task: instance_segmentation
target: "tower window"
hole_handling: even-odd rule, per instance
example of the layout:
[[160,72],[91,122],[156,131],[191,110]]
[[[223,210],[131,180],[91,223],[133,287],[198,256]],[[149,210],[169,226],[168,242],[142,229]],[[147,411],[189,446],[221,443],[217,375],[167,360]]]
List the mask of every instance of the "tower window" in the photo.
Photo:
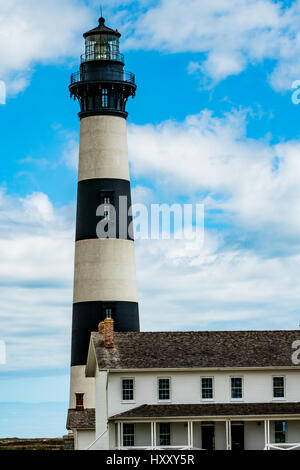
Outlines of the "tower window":
[[111,201],[110,197],[104,197],[104,220],[110,221],[110,207]]
[[108,90],[106,89],[102,89],[102,108],[107,108],[108,106]]
[[111,208],[114,204],[114,191],[101,191],[100,194],[99,202],[103,207],[103,219],[107,221],[111,221],[113,217],[113,215],[111,212]]
[[105,314],[106,318],[111,319],[112,317],[112,309],[110,308],[106,308],[105,310]]
[[133,447],[134,445],[134,424],[125,424],[124,422],[123,427],[123,446],[126,447]]

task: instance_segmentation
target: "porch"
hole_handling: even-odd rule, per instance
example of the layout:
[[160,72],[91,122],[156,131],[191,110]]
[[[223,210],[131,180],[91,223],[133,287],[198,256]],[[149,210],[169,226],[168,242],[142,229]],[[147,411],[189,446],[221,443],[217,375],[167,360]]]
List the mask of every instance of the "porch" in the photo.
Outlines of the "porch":
[[300,420],[282,418],[274,420],[269,419],[259,420],[246,419],[237,421],[233,419],[207,421],[193,420],[145,421],[128,421],[115,423],[114,429],[115,449],[120,450],[167,450],[171,449],[178,450],[235,450],[239,451],[246,450],[291,450],[300,449]]
[[[291,450],[300,449],[300,415],[295,404],[288,403],[274,404],[246,404],[195,405],[144,405],[121,414],[110,418],[111,447],[120,450],[136,449],[143,450],[166,450],[170,449],[187,450],[265,450]],[[280,414],[275,412],[285,409],[286,414]],[[258,409],[264,410],[265,414],[258,414]],[[216,411],[217,407],[218,415],[209,412]],[[197,416],[195,411],[202,411]]]

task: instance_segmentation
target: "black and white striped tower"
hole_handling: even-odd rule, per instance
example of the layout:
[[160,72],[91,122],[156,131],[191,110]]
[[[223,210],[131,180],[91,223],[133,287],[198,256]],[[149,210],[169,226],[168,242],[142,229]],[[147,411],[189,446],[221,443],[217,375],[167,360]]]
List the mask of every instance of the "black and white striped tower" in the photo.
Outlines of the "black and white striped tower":
[[[119,51],[119,43],[120,33],[105,26],[105,20],[101,16],[98,27],[84,34],[85,42],[85,53],[81,58],[80,71],[71,76],[70,93],[80,104],[80,140],[76,235],[72,342],[70,408],[76,408],[76,394],[84,394],[85,408],[94,408],[93,386],[90,379],[85,378],[85,367],[90,335],[90,331],[97,331],[98,324],[108,316],[114,319],[116,331],[139,331],[139,320],[133,237],[128,232],[130,217],[124,219],[131,205],[131,198],[126,125],[126,103],[129,97],[135,95],[136,88],[134,75],[124,71],[124,57]],[[107,227],[107,233],[99,234],[99,223]],[[116,220],[115,233],[109,230]],[[125,223],[119,223],[120,212]]]

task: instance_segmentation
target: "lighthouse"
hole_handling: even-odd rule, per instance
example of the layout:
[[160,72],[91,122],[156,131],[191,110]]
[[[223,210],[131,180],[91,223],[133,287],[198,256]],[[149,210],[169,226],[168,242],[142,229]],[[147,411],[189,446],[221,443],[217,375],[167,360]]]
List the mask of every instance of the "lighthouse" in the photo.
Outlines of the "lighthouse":
[[85,52],[81,57],[80,70],[71,76],[70,95],[80,103],[80,138],[76,230],[72,335],[70,409],[94,408],[94,387],[91,379],[85,377],[85,368],[91,331],[97,331],[99,323],[106,319],[114,322],[114,331],[139,331],[139,317],[136,278],[134,244],[132,229],[130,176],[129,170],[126,120],[128,115],[126,108],[127,100],[135,95],[136,87],[134,74],[124,71],[124,58],[119,49],[120,33],[106,26],[104,18],[100,17],[98,26],[84,34],[85,44]]

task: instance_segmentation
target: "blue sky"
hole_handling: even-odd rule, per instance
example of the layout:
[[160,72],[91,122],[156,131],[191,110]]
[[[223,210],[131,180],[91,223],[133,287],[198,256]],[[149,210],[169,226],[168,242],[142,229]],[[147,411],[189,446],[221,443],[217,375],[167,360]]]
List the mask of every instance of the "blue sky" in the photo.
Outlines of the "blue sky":
[[[292,103],[292,83],[300,78],[300,1],[242,0],[180,0],[102,1],[107,24],[122,31],[122,50],[125,54],[126,68],[136,74],[138,89],[136,98],[128,104],[128,138],[134,203],[200,202],[205,204],[205,243],[178,241],[137,241],[136,246],[137,271],[142,329],[151,330],[183,329],[295,329],[299,325],[300,225],[300,132],[299,124],[300,106]],[[99,14],[99,2],[74,0],[15,0],[0,6],[0,78],[7,86],[7,103],[0,106],[1,137],[0,184],[0,337],[7,344],[7,364],[0,367],[0,437],[63,435],[68,394],[74,241],[74,229],[79,127],[78,104],[69,99],[68,86],[71,72],[77,70],[83,47],[82,33],[96,25]]]

